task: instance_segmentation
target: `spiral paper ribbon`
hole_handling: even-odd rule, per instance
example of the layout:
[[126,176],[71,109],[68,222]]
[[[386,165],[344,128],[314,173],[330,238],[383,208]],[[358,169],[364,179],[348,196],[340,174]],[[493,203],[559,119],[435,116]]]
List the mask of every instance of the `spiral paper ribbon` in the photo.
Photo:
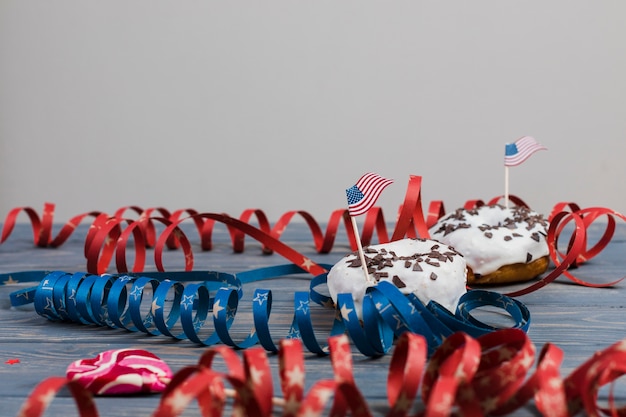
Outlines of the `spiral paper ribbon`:
[[[326,284],[326,273],[311,279],[309,291],[294,293],[294,313],[291,327],[287,335],[276,337],[270,333],[269,319],[271,310],[272,291],[264,289],[255,289],[251,302],[253,318],[249,335],[244,340],[236,341],[230,330],[237,314],[245,283],[278,278],[305,272],[292,263],[240,272],[236,274],[208,271],[165,273],[158,272],[133,275],[99,275],[56,271],[44,274],[38,286],[17,291],[10,294],[12,306],[19,306],[34,303],[35,312],[49,320],[91,324],[189,340],[200,345],[209,346],[220,343],[237,348],[248,348],[257,344],[274,353],[278,350],[274,340],[282,338],[300,338],[311,352],[322,355],[327,354],[327,347],[319,343],[315,334],[311,313],[312,303],[327,308],[334,308],[331,298],[317,291],[317,287]],[[329,326],[331,336],[348,332],[359,351],[368,356],[381,356],[387,353],[395,339],[407,331],[422,334],[426,339],[431,354],[445,338],[459,330],[476,337],[498,329],[473,318],[471,310],[488,305],[501,309],[509,315],[513,323],[511,327],[527,330],[531,320],[529,310],[518,300],[496,292],[472,289],[461,297],[456,312],[452,313],[434,301],[425,305],[414,295],[405,296],[395,286],[382,281],[378,286],[369,289],[364,304],[362,322],[357,318],[351,294],[341,294],[338,299],[339,315],[332,314],[333,322]]]
[[[431,417],[448,416],[455,411],[463,415],[508,415],[521,407],[533,404],[540,415],[562,417],[575,415],[583,410],[588,416],[611,415],[624,415],[626,408],[619,408],[611,399],[606,406],[598,404],[599,390],[612,385],[626,372],[626,339],[614,344],[595,354],[566,377],[562,377],[559,369],[564,354],[556,345],[545,344],[535,359],[536,348],[524,332],[518,329],[504,329],[475,338],[462,332],[454,333],[427,359],[427,343],[422,336],[407,331],[399,338],[389,365],[387,384],[388,417],[405,417],[415,415]],[[372,413],[354,377],[351,350],[347,337],[342,335],[329,338],[328,342],[334,377],[313,382],[305,393],[305,364],[301,342],[296,339],[285,339],[280,342],[278,357],[281,398],[274,395],[271,369],[265,352],[259,348],[248,349],[240,356],[226,346],[211,347],[201,355],[197,364],[180,369],[162,394],[152,417],[178,417],[195,399],[203,416],[226,416],[227,405],[242,415],[266,417],[278,412],[290,417],[319,416],[325,415],[371,417]],[[81,417],[94,417],[98,415],[91,393],[77,383],[62,377],[50,377],[38,384],[23,404],[19,417],[41,417],[54,397],[64,387],[69,388]],[[219,372],[212,368],[212,361],[219,355],[227,366],[227,372]],[[424,410],[412,415],[416,408]]]
[[[357,248],[347,209],[334,210],[328,221],[325,234],[310,213],[301,210],[285,212],[272,227],[261,209],[246,209],[238,219],[225,214],[201,213],[190,208],[171,212],[161,207],[144,210],[135,206],[121,207],[112,216],[96,211],[78,215],[69,220],[53,238],[52,232],[54,205],[46,202],[41,218],[31,207],[19,207],[10,211],[5,220],[0,238],[0,245],[10,237],[20,213],[26,213],[31,223],[35,245],[39,247],[57,247],[65,242],[81,222],[90,217],[94,219],[85,238],[85,254],[88,272],[95,274],[106,273],[114,256],[117,272],[129,272],[126,261],[129,239],[134,239],[134,264],[130,270],[137,273],[144,270],[147,248],[154,248],[154,264],[157,270],[164,271],[163,250],[180,248],[183,252],[186,272],[193,269],[194,256],[189,238],[179,227],[185,222],[193,222],[198,233],[202,250],[212,250],[212,230],[217,222],[227,226],[234,252],[244,252],[245,237],[249,236],[260,242],[265,253],[275,252],[314,275],[320,275],[326,271],[288,245],[279,240],[294,216],[304,219],[310,230],[317,253],[327,253],[331,251],[342,221],[351,247]],[[555,205],[549,217],[550,226],[547,239],[555,269],[527,287],[508,295],[518,296],[537,290],[563,275],[577,284],[594,287],[613,286],[624,278],[605,283],[595,284],[576,277],[567,269],[582,264],[600,253],[613,238],[617,218],[626,221],[626,216],[606,208],[597,207],[581,209],[577,204],[563,202]],[[362,245],[369,245],[375,233],[380,244],[408,237],[429,238],[428,228],[446,213],[442,201],[432,201],[426,214],[422,210],[421,191],[421,176],[410,176],[406,193],[391,238],[381,209],[375,206],[366,214],[361,234]],[[587,240],[587,229],[599,218],[607,218],[606,227],[601,239],[589,249]],[[570,223],[575,227],[570,236],[566,253],[557,248]],[[477,207],[485,204],[481,199],[466,201],[465,208]],[[520,206],[528,206],[519,198],[511,195],[511,201]],[[140,215],[137,220],[124,217],[128,210]],[[163,224],[164,230],[157,236],[157,223]],[[502,196],[489,200],[486,204],[496,204]],[[255,217],[259,227],[251,224]]]

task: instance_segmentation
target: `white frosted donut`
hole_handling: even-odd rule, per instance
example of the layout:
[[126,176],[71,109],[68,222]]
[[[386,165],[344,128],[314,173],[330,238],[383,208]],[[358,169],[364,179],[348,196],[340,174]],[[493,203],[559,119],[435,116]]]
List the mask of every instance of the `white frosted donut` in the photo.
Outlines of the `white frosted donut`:
[[[466,263],[462,255],[449,246],[436,241],[423,239],[403,239],[389,243],[370,246],[363,248],[370,276],[376,281],[390,281],[404,294],[414,293],[425,305],[433,299],[454,313],[460,297],[466,292]],[[362,301],[367,287],[377,284],[367,282],[358,254],[354,252],[344,257],[332,267],[327,276],[327,284],[332,299],[337,303],[337,294],[350,293],[354,300],[357,314],[362,317]]]
[[[441,218],[430,230],[432,238],[453,247],[463,254],[471,271],[467,278],[469,283],[496,283],[521,281],[533,278],[545,271],[548,265],[548,246],[546,240],[548,223],[542,215],[523,207],[512,207],[506,208],[500,205],[486,205],[473,209],[460,209]],[[521,268],[528,265],[526,272]],[[505,275],[505,268],[509,268]]]

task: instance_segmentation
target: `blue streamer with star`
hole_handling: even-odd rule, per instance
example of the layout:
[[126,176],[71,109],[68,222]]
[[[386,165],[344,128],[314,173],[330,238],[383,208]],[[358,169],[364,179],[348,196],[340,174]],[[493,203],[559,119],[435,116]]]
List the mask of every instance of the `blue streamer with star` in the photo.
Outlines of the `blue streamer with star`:
[[[425,305],[414,294],[404,295],[393,285],[384,281],[368,289],[362,303],[362,318],[358,316],[353,297],[349,294],[338,294],[337,306],[330,297],[321,291],[326,285],[326,274],[313,277],[309,283],[309,291],[295,292],[293,299],[293,318],[287,334],[272,334],[269,323],[272,306],[272,290],[255,288],[252,299],[252,323],[249,332],[238,341],[234,334],[243,334],[233,326],[244,294],[243,287],[247,284],[307,272],[292,263],[249,270],[234,274],[212,271],[174,272],[150,272],[138,274],[102,275],[56,271],[34,271],[10,275],[40,279],[39,285],[10,293],[12,306],[22,306],[33,303],[36,313],[49,320],[102,326],[189,341],[204,346],[222,343],[237,349],[245,349],[258,344],[269,352],[278,352],[277,341],[283,338],[299,338],[310,352],[320,355],[328,355],[327,337],[345,333],[350,336],[357,350],[369,357],[383,356],[391,349],[396,338],[406,331],[424,335],[431,353],[451,334],[461,331],[476,337],[502,328],[479,320],[473,312],[483,307],[495,308],[503,311],[512,322],[511,327],[527,331],[530,324],[530,313],[524,304],[517,300],[499,293],[483,290],[471,290],[462,296],[454,313],[433,301]],[[315,324],[312,310],[320,308],[333,310],[332,323],[326,323],[324,332]]]

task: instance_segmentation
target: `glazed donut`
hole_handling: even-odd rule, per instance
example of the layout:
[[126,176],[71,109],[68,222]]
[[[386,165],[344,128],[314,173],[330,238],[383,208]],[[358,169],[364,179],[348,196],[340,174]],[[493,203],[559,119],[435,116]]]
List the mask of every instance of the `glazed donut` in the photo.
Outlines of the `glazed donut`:
[[486,205],[472,209],[459,209],[452,213],[443,217],[429,229],[432,238],[455,248],[465,257],[468,267],[468,284],[500,284],[527,281],[541,275],[549,266],[549,252],[546,240],[548,222],[539,214],[525,207],[518,206],[507,208],[500,205]]
[[[459,299],[466,291],[466,281],[467,271],[465,259],[456,250],[440,242],[424,239],[404,239],[392,242],[363,248],[369,274],[376,282],[385,281],[391,282],[404,294],[414,293],[426,305],[430,300],[434,300],[452,312],[456,310]],[[327,284],[331,298],[337,304],[337,295],[343,293],[352,293],[357,315],[362,319],[362,301],[367,288],[377,284],[367,281],[357,251],[344,257],[332,267],[327,276]]]

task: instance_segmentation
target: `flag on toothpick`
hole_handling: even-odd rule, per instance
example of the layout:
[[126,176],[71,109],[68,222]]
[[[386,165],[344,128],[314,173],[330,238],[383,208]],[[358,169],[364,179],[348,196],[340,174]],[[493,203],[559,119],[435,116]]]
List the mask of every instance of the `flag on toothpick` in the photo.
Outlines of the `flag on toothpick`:
[[346,189],[346,193],[348,202],[348,209],[350,216],[356,216],[364,214],[373,206],[385,187],[393,183],[393,180],[384,178],[374,173],[367,173],[360,178],[355,185],[350,188]]
[[516,166],[522,163],[538,150],[547,150],[547,148],[540,144],[533,138],[529,136],[524,136],[513,143],[505,145],[505,157],[504,162],[505,166]]
[[348,205],[348,211],[350,215],[352,226],[355,236],[359,257],[366,282],[375,286],[375,280],[371,279],[369,273],[367,263],[362,246],[355,217],[365,213],[373,206],[384,188],[391,184],[393,180],[384,178],[374,173],[367,173],[360,178],[355,185],[350,188],[346,189]]

